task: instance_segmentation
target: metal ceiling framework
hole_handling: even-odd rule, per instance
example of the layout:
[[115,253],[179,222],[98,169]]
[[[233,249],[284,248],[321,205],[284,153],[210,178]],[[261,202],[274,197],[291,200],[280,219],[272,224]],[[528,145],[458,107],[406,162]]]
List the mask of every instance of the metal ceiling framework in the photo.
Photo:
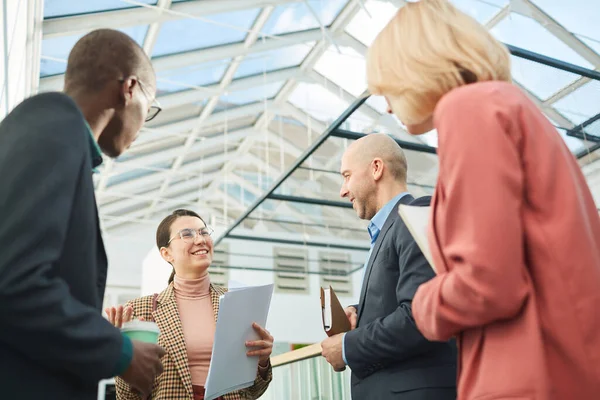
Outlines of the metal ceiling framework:
[[[333,173],[346,142],[365,134],[341,129],[348,117],[363,121],[361,131],[368,132],[381,129],[392,134],[409,151],[422,151],[429,161],[414,184],[429,193],[436,174],[435,149],[408,135],[364,96],[359,99],[341,86],[317,71],[316,66],[327,51],[339,52],[346,47],[363,56],[368,48],[345,29],[369,1],[404,6],[404,0],[349,0],[329,26],[325,26],[307,0],[195,0],[183,1],[159,0],[153,7],[130,0],[121,0],[134,8],[44,19],[39,30],[33,33],[33,48],[40,48],[42,40],[83,34],[97,28],[121,28],[148,25],[142,48],[151,56],[163,23],[179,19],[197,19],[199,23],[211,23],[210,16],[242,10],[260,9],[250,29],[236,28],[246,32],[245,41],[151,58],[157,73],[227,60],[231,60],[218,83],[159,95],[159,101],[164,107],[163,113],[143,130],[143,134],[124,157],[116,160],[106,160],[95,183],[103,229],[108,232],[129,224],[154,223],[154,218],[176,207],[195,207],[210,213],[215,221],[226,228],[218,240],[237,237],[230,232],[239,225],[253,226],[259,220],[276,231],[318,232],[351,214],[342,203],[332,200],[339,186],[339,179]],[[581,77],[544,100],[526,88],[528,82],[517,82],[549,117],[570,136],[584,140],[585,148],[576,154],[584,162],[593,161],[592,153],[600,148],[600,138],[590,134],[598,118],[576,125],[552,106],[592,80],[600,80],[600,55],[530,0],[512,0],[485,23],[490,30],[514,13],[533,19],[596,69],[591,70],[509,45],[512,55],[576,74]],[[294,104],[292,97],[299,85],[318,85],[350,106],[335,123],[320,120]],[[233,78],[244,61],[268,52],[282,50],[294,45],[311,46],[307,55],[299,65],[238,78]],[[271,36],[261,32],[277,7],[303,2],[320,24],[317,28]],[[281,87],[275,96],[252,103],[231,107],[223,103],[224,96],[263,88],[268,82],[281,82]],[[61,90],[64,76],[59,74],[42,78],[31,85],[35,91]],[[292,206],[302,202],[327,208],[327,215],[312,216]],[[247,209],[247,202],[229,194],[230,185],[255,199]],[[348,218],[348,231],[365,228],[356,218]],[[320,184],[312,187],[297,177],[299,173]],[[37,6],[36,18],[42,18],[38,0],[27,0]],[[332,236],[339,236],[341,230],[325,229]],[[34,58],[34,73],[39,73],[39,59]],[[245,174],[252,172],[258,181],[248,180]],[[274,193],[283,185],[288,189],[286,193]],[[249,216],[258,209],[259,217]],[[269,200],[274,207],[263,207]]]

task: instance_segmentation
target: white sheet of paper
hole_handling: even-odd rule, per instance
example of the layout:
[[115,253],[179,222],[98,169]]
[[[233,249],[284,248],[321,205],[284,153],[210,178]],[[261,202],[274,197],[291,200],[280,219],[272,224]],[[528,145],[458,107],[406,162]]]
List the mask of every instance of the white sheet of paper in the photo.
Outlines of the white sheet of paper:
[[398,208],[398,212],[419,247],[432,268],[436,273],[437,271],[434,265],[428,239],[428,229],[430,210],[429,206],[426,207],[412,206],[400,204]]
[[232,280],[230,280],[229,279],[227,288],[229,292],[230,291],[236,290],[248,287],[250,286],[246,284],[238,281]]
[[256,378],[258,363],[258,357],[247,357],[245,341],[260,339],[252,327],[253,321],[264,327],[266,323],[274,285],[269,285],[240,288],[233,291],[229,291],[221,297],[210,365],[205,387],[205,400],[212,400],[230,392],[251,386]]

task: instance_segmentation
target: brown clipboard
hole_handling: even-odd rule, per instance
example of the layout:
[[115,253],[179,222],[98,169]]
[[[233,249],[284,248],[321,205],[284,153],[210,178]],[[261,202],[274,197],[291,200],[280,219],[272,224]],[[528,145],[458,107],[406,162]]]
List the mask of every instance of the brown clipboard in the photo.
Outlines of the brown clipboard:
[[330,304],[332,317],[331,320],[331,326],[329,330],[325,329],[325,290],[321,287],[320,295],[321,299],[322,319],[325,332],[328,336],[333,336],[337,334],[347,332],[351,330],[351,326],[343,308],[332,287],[330,285],[329,287],[331,298]]

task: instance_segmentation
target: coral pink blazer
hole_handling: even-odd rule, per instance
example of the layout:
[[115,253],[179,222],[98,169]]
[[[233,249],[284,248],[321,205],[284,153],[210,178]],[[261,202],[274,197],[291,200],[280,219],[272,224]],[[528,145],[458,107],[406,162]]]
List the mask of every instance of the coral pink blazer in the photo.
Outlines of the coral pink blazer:
[[429,340],[445,340],[456,336],[459,348],[458,399],[463,400],[509,399],[514,400],[600,400],[600,217],[579,165],[551,123],[519,89],[509,83],[487,82],[468,85],[454,90],[442,98],[435,111],[434,119],[439,138],[439,176],[431,210],[430,243],[438,275],[418,289],[413,301],[413,314],[419,328]]

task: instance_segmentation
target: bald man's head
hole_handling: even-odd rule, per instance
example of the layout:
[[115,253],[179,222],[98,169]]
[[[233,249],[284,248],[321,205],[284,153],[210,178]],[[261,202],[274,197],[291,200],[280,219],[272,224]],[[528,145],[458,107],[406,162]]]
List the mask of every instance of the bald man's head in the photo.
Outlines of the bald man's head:
[[75,45],[69,54],[65,78],[65,93],[70,94],[77,94],[82,92],[91,93],[96,93],[100,91],[108,84],[114,81],[132,76],[136,76],[154,91],[156,85],[154,71],[150,60],[141,47],[131,38],[122,32],[110,29],[100,29],[91,32],[82,37]]
[[381,134],[370,134],[352,143],[346,150],[342,158],[341,171],[344,181],[339,196],[349,198],[360,219],[371,219],[384,204],[401,191],[406,190],[407,164],[404,153],[397,143],[387,135]]
[[83,36],[75,45],[69,56],[65,77],[65,93],[72,97],[81,109],[93,130],[102,151],[110,157],[116,157],[128,148],[135,139],[148,117],[155,115],[161,110],[156,101],[156,77],[150,60],[139,45],[123,32],[109,29],[100,29]]
[[374,133],[363,137],[353,142],[348,148],[346,152],[352,157],[367,163],[371,162],[374,158],[380,158],[384,163],[386,168],[393,178],[402,183],[406,183],[408,166],[404,152],[396,142],[389,136],[384,134]]

